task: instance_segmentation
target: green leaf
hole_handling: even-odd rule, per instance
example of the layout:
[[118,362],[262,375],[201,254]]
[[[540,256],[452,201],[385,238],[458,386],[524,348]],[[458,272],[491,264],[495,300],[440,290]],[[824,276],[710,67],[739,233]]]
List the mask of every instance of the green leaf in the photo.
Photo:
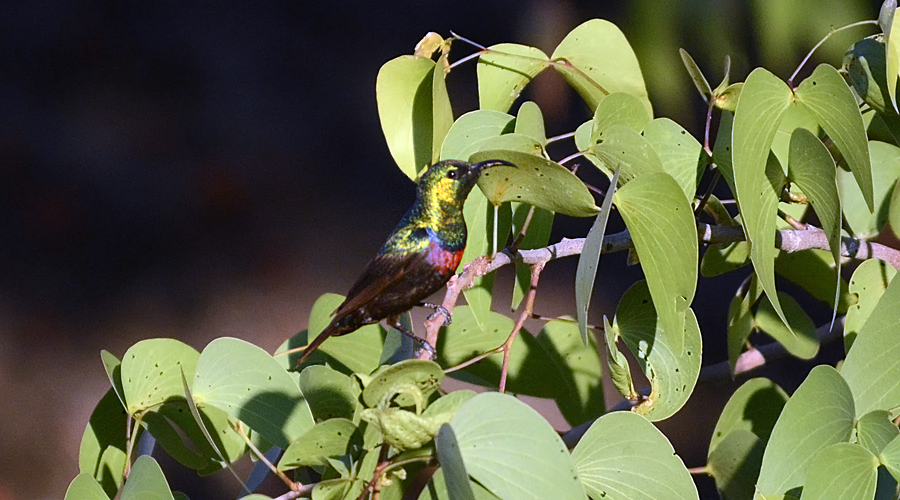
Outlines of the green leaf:
[[739,290],[737,295],[733,298],[729,307],[727,327],[728,345],[728,358],[731,371],[735,371],[737,361],[746,346],[746,342],[755,325],[753,307],[757,304],[762,292],[755,274],[750,277],[749,285],[745,291]]
[[758,67],[747,78],[737,105],[732,133],[734,184],[745,233],[750,244],[750,257],[762,287],[771,299],[774,309],[786,325],[787,320],[777,299],[774,276],[776,206],[779,194],[773,189],[766,171],[771,168],[768,161],[770,148],[782,115],[791,103],[792,93],[785,83],[764,69]]
[[896,88],[897,79],[900,74],[900,36],[900,16],[896,16],[896,9],[889,30],[885,32],[886,38],[886,78],[888,91],[894,111],[897,111]]
[[127,411],[133,415],[139,412],[159,405],[172,398],[183,399],[183,390],[181,382],[182,370],[188,378],[193,376],[199,354],[195,349],[177,340],[171,339],[156,338],[139,341],[126,351],[121,366],[122,382]]
[[866,414],[857,421],[856,426],[856,437],[857,443],[869,451],[874,454],[880,454],[890,442],[900,434],[900,430],[895,423],[892,422],[890,414],[884,410],[876,410]]
[[[782,166],[787,168],[789,164],[791,137],[796,130],[801,128],[805,129],[812,134],[817,137],[819,130],[819,126],[816,120],[805,107],[793,101],[784,113],[779,124],[772,143],[772,151],[778,159]],[[783,172],[787,173],[787,169]]]
[[442,145],[441,159],[465,159],[478,150],[474,145],[480,141],[506,133],[513,132],[515,118],[507,113],[486,109],[469,112],[459,117],[453,124],[448,132]]
[[81,473],[74,478],[67,489],[64,500],[109,500],[110,497],[105,493],[103,489],[91,474]]
[[[439,468],[432,477],[432,479],[419,497],[419,500],[454,500],[454,498],[449,496],[448,487],[445,481],[443,470]],[[476,500],[498,500],[498,498],[478,483],[470,480],[469,483]]]
[[629,400],[634,401],[638,399],[639,395],[634,387],[633,379],[627,359],[618,347],[617,342],[618,335],[616,330],[609,322],[608,318],[604,315],[603,320],[604,337],[607,354],[607,362],[610,372],[610,377],[614,385],[621,395]]
[[122,386],[121,373],[121,361],[109,352],[105,350],[101,350],[101,360],[112,387],[124,408],[125,405],[124,390]]
[[834,67],[826,64],[820,64],[807,79],[800,83],[795,92],[797,101],[809,110],[840,151],[855,177],[869,209],[874,210],[873,179],[867,144],[866,128],[856,100],[846,82]]
[[566,447],[558,435],[544,418],[528,406],[509,395],[496,393],[482,393],[469,400],[460,410],[450,424],[456,436],[465,467],[471,477],[500,498],[514,498],[522,500],[556,498],[574,499],[585,498],[582,487]]
[[328,459],[346,456],[356,456],[361,452],[363,444],[362,435],[352,421],[341,418],[333,418],[317,424],[288,446],[278,463],[278,470],[284,471],[303,466],[324,466],[329,464]]
[[688,200],[693,200],[699,180],[706,167],[703,148],[701,144],[681,126],[667,118],[658,118],[649,123],[643,133],[645,138],[656,152],[662,163],[663,170],[671,175],[681,187]]
[[[438,389],[444,377],[443,371],[438,364],[430,360],[410,359],[384,368],[376,372],[363,391],[362,398],[367,407],[372,408],[390,399],[402,407],[410,406],[416,402],[406,391],[408,387],[416,387],[420,394],[425,398]],[[395,400],[391,397],[397,394],[401,394]]]
[[837,266],[837,274],[840,274],[841,215],[840,201],[835,178],[835,164],[827,149],[817,137],[804,128],[797,128],[791,136],[789,162],[790,177],[807,197],[815,210],[823,230],[828,238],[831,254]]
[[543,146],[546,146],[547,140],[543,116],[538,105],[532,101],[527,101],[522,103],[518,111],[515,122],[515,129],[514,133],[523,135],[529,137]]
[[225,411],[232,419],[242,421],[274,445],[284,448],[314,425],[309,407],[294,380],[272,357],[260,348],[242,340],[227,337],[214,340],[200,354],[192,387],[193,397],[198,406],[210,405]]
[[[838,300],[836,309],[839,314],[846,313],[850,298],[847,282],[838,276],[833,262],[833,258],[827,250],[811,249],[803,252],[785,252],[779,251],[775,260],[775,270],[777,274],[800,286],[814,297],[834,308],[836,295]],[[836,286],[839,282],[839,292],[836,294]]]
[[686,50],[680,47],[679,51],[682,61],[695,87],[706,102],[711,98],[713,92],[711,87],[707,80],[696,63]]
[[[513,213],[513,220],[512,235],[519,235],[528,214],[533,211],[525,236],[517,247],[522,250],[542,248],[548,245],[555,214],[547,210],[533,207],[527,204],[512,202],[511,206]],[[510,310],[514,311],[529,290],[531,281],[531,266],[516,261],[516,278]]]
[[127,443],[126,423],[127,413],[114,392],[111,388],[101,399],[93,411],[85,428],[80,445],[78,461],[80,473],[88,474],[101,484],[108,497],[114,497],[122,483],[126,459],[125,454]]
[[[307,361],[308,364],[320,364],[326,362],[334,368],[346,374],[355,373],[371,373],[379,364],[385,343],[386,332],[378,323],[364,326],[349,334],[331,337],[316,350]],[[327,293],[319,297],[314,304],[310,313],[308,331],[290,339],[275,352],[279,353],[291,348],[304,346],[322,332],[332,319],[333,313],[345,299],[342,295]],[[278,356],[279,362],[284,369],[291,369],[298,354],[287,357]]]
[[557,163],[544,158],[517,151],[497,150],[475,152],[468,161],[477,162],[489,159],[500,159],[512,162],[518,167],[499,166],[483,172],[478,181],[478,185],[493,205],[499,205],[506,201],[520,201],[554,212],[576,217],[586,217],[596,215],[599,211],[590,193],[581,180],[570,171]]
[[758,436],[747,430],[737,429],[730,433],[710,452],[707,463],[707,471],[714,479],[723,499],[728,500],[749,500],[753,498],[756,480],[759,474],[765,444]]
[[860,330],[848,353],[841,369],[841,373],[853,391],[857,411],[862,415],[877,409],[892,411],[892,416],[897,416],[897,411],[900,406],[900,384],[896,384],[900,377],[900,338],[897,334],[897,312],[900,308],[900,280],[894,279],[887,288],[870,315]]
[[896,237],[900,232],[900,182],[896,182],[890,198],[888,213],[888,220]]
[[315,365],[306,368],[300,373],[299,386],[309,406],[315,420],[325,420],[339,417],[353,419],[360,407],[359,398],[361,391],[358,384],[354,379],[327,366]]
[[886,112],[887,108],[886,103],[891,103],[891,97],[887,92],[885,58],[885,47],[883,41],[872,38],[866,38],[854,44],[845,56],[843,62],[844,68],[855,91],[862,99],[867,104],[874,110],[882,114]]
[[612,125],[605,131],[602,142],[591,146],[585,156],[610,178],[615,170],[620,169],[619,187],[624,185],[640,175],[663,172],[663,164],[653,147],[640,133],[621,125]]
[[549,65],[549,58],[540,50],[533,47],[509,43],[504,43],[489,47],[479,58],[477,68],[479,99],[480,108],[507,112],[526,85]]
[[475,496],[470,483],[458,442],[451,426],[444,423],[435,438],[435,448],[439,462],[443,471],[449,496],[455,500],[474,500]]
[[705,277],[714,277],[740,268],[750,263],[749,258],[749,246],[745,240],[724,245],[725,244],[714,244],[708,246],[701,260],[700,269],[700,273]]
[[601,362],[593,336],[587,344],[583,342],[577,324],[571,321],[557,320],[546,323],[534,341],[526,337],[524,343],[529,346],[530,354],[525,361],[509,369],[513,378],[508,384],[508,389],[523,395],[537,389],[555,401],[566,421],[573,426],[597,417],[605,413]]
[[848,308],[844,327],[845,349],[849,350],[854,341],[895,275],[896,269],[882,261],[871,259],[864,261],[854,272],[849,283],[849,292],[856,302]]
[[121,500],[174,500],[173,496],[165,477],[157,462],[148,455],[141,455],[135,462],[122,491]]
[[729,399],[720,415],[712,435],[709,447],[709,455],[730,433],[740,430],[751,432],[758,437],[765,444],[768,440],[779,416],[788,398],[784,390],[772,381],[765,378],[754,378],[747,381],[738,388]]
[[760,494],[785,494],[804,485],[810,470],[809,465],[818,451],[830,445],[848,441],[851,435],[855,418],[853,396],[847,384],[833,367],[821,365],[814,368],[786,404],[773,430],[765,451],[757,484]]
[[[683,330],[678,332],[667,331],[662,321],[658,320],[657,312],[652,303],[646,281],[639,281],[629,288],[619,302],[614,320],[614,327],[618,336],[622,338],[635,357],[638,364],[651,383],[651,394],[633,410],[653,421],[658,421],[669,417],[679,410],[687,400],[693,389],[700,371],[702,342],[696,318],[692,310],[686,309]],[[675,337],[680,337],[677,350],[673,346]]]
[[575,286],[576,316],[583,343],[588,345],[588,311],[594,286],[607,224],[618,181],[619,170],[615,170],[599,213],[585,239],[576,270]]
[[791,354],[802,359],[813,359],[818,352],[819,344],[815,325],[800,305],[790,296],[782,292],[778,292],[778,296],[783,308],[784,314],[787,320],[788,327],[777,316],[767,296],[762,298],[762,301],[754,317],[756,327],[769,335],[781,344]]
[[874,211],[869,209],[853,176],[842,169],[837,169],[836,174],[844,215],[854,236],[863,239],[869,239],[880,233],[888,218],[888,209],[891,190],[900,175],[900,148],[892,144],[871,140],[868,144],[873,178],[875,207]]
[[884,447],[879,456],[880,461],[892,475],[895,480],[900,481],[900,436],[893,438],[893,440]]
[[623,92],[631,94],[641,99],[646,109],[652,113],[652,107],[650,103],[638,61],[630,45],[618,27],[608,21],[600,19],[592,19],[573,29],[562,41],[551,56],[555,68],[584,99],[590,109],[594,110],[607,95],[616,92]]
[[395,162],[408,177],[415,180],[420,169],[431,164],[437,157],[437,152],[452,122],[452,112],[444,81],[442,64],[437,64],[429,58],[405,55],[394,59],[384,64],[379,71],[376,82],[376,96],[382,129]]
[[616,92],[604,98],[596,108],[593,119],[590,138],[592,144],[599,143],[603,138],[606,131],[613,125],[623,126],[639,133],[643,130],[652,119],[652,115],[645,106],[643,101],[631,94]]
[[693,300],[697,282],[698,254],[697,231],[691,208],[681,189],[669,174],[645,174],[625,185],[614,194],[615,202],[631,234],[663,329],[667,334],[671,333],[670,347],[677,353],[681,352],[683,345],[681,334],[685,327],[685,314]]
[[[695,499],[699,497],[690,475],[664,435],[643,417],[629,412],[614,412],[605,415],[593,423],[572,452],[572,457],[585,490],[594,499],[626,500]],[[571,498],[560,496],[549,496],[545,498]]]
[[[510,205],[504,205],[498,208],[489,203],[483,192],[479,189],[473,189],[468,197],[463,209],[464,216],[468,229],[468,241],[461,262],[460,269],[468,263],[479,257],[496,253],[500,249],[494,248],[493,234],[504,235],[509,233],[511,222]],[[467,302],[472,308],[472,312],[477,320],[481,323],[488,321],[491,314],[491,307],[493,296],[493,285],[497,273],[492,273],[474,280],[473,287],[463,291]],[[498,242],[498,246],[504,243]]]
[[842,500],[868,500],[873,498],[876,489],[878,458],[866,449],[858,445],[847,443],[837,443],[820,450],[810,463],[806,483],[803,489],[803,497],[813,499]]
[[732,112],[727,111],[723,111],[721,115],[719,126],[713,150],[713,160],[718,170],[728,185],[731,192],[736,193],[732,156],[732,141],[734,116]]

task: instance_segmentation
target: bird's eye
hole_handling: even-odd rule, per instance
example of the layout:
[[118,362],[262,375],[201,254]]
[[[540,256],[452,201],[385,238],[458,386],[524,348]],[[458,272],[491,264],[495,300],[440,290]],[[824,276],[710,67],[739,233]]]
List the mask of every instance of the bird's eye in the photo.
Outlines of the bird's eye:
[[457,179],[458,175],[458,170],[456,169],[452,169],[447,172],[447,177],[450,179]]

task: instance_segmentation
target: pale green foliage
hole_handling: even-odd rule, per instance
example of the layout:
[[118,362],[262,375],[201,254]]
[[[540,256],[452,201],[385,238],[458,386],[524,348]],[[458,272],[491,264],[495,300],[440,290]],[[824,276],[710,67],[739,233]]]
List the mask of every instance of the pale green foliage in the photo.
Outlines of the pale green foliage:
[[[312,306],[308,329],[289,339],[272,355],[243,340],[220,337],[199,351],[176,340],[159,338],[136,343],[119,359],[105,351],[100,358],[112,386],[97,405],[84,431],[77,474],[65,498],[175,498],[154,458],[132,456],[138,439],[149,432],[170,456],[203,475],[276,446],[284,450],[275,467],[311,489],[315,499],[354,499],[377,487],[382,498],[461,499],[698,499],[688,468],[654,423],[683,410],[701,376],[703,341],[693,302],[700,272],[709,279],[730,272],[744,273],[741,287],[721,291],[733,300],[712,334],[727,334],[729,367],[734,370],[752,342],[771,338],[795,358],[816,360],[824,318],[805,304],[817,299],[843,318],[846,357],[839,369],[816,365],[791,397],[770,379],[750,379],[730,397],[711,436],[706,470],[726,500],[807,498],[868,499],[892,497],[900,476],[900,334],[900,284],[887,264],[870,259],[857,266],[848,284],[841,271],[850,265],[839,245],[882,235],[888,222],[900,226],[900,118],[894,106],[900,35],[862,40],[848,51],[841,71],[823,63],[796,86],[764,68],[753,69],[744,82],[731,83],[728,62],[722,82],[714,89],[687,51],[680,54],[689,76],[717,119],[708,123],[713,144],[666,117],[655,117],[636,56],[622,32],[609,21],[594,19],[574,28],[551,53],[511,42],[480,49],[476,68],[479,108],[455,115],[447,89],[463,40],[430,33],[413,54],[387,61],[375,82],[378,109],[388,148],[401,171],[414,181],[423,167],[439,159],[505,159],[518,165],[485,171],[464,207],[470,237],[462,263],[496,253],[519,235],[518,250],[547,247],[554,222],[563,216],[597,218],[584,243],[574,283],[574,316],[542,320],[499,313],[494,274],[479,277],[438,337],[436,361],[399,360],[411,354],[396,332],[371,324],[345,336],[331,338],[296,372],[298,350],[325,328],[343,297],[326,293]],[[539,102],[520,102],[523,89],[544,70],[557,71],[588,106],[581,126],[567,135],[592,175],[610,179],[602,205],[567,161],[548,154],[549,136]],[[620,214],[644,276],[619,297],[614,319],[591,320],[590,313],[606,239],[607,219]],[[776,230],[790,228],[788,214],[820,225],[828,245],[795,253],[777,249]],[[547,419],[513,396],[493,392],[502,385],[510,393],[553,400],[568,425],[588,431],[561,439]],[[740,226],[747,240],[700,245],[697,220],[723,228]],[[606,357],[614,387],[633,403],[630,411],[609,412],[604,399],[602,357]],[[519,260],[511,304],[519,308],[531,288],[531,267]],[[698,192],[716,168],[738,205]],[[485,393],[463,390],[447,393],[450,378],[480,387]],[[881,29],[897,28],[894,4],[882,12]],[[507,357],[496,350],[516,328],[521,323]],[[789,295],[776,275],[797,285]],[[455,367],[493,349],[476,363]]]

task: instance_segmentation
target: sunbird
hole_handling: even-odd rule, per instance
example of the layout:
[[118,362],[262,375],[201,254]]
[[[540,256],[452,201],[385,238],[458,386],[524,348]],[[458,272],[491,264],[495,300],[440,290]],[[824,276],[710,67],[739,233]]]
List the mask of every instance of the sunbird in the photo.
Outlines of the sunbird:
[[464,202],[485,169],[501,165],[516,167],[512,163],[494,159],[473,164],[459,160],[444,160],[431,165],[420,178],[414,204],[396,226],[380,249],[348,292],[344,301],[332,314],[333,318],[329,324],[304,350],[297,363],[298,368],[328,337],[348,334],[365,325],[379,322],[385,318],[387,324],[415,340],[433,354],[434,348],[399,324],[399,316],[418,305],[428,305],[421,302],[445,285],[459,266],[467,242],[467,229],[463,214]]

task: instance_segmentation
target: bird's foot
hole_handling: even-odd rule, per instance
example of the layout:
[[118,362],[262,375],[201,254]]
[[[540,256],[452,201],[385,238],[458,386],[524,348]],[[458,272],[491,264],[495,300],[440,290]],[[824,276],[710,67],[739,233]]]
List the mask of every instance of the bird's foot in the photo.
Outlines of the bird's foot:
[[423,350],[428,353],[429,359],[434,360],[436,357],[436,349],[432,346],[425,340],[418,337],[413,337],[419,345],[421,349],[416,352],[416,356],[418,357],[419,353]]
[[434,320],[438,315],[443,315],[444,319],[443,326],[449,326],[452,322],[452,313],[440,304],[422,303],[421,306],[429,308],[435,310],[427,318],[428,321]]

